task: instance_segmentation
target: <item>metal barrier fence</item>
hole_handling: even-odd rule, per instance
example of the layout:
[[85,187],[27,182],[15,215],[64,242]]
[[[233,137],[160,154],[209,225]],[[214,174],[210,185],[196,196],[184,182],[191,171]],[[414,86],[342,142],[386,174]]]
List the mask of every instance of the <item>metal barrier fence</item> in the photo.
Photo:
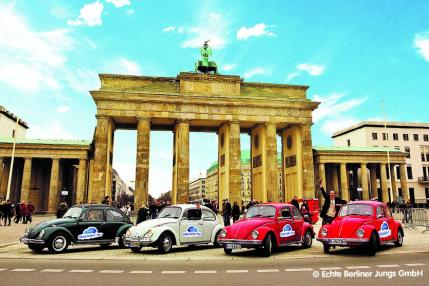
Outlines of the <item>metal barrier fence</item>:
[[402,222],[403,226],[404,227],[409,229],[418,230],[417,227],[420,226],[425,228],[422,233],[429,231],[429,223],[428,210],[424,208],[392,208],[392,214],[395,219]]

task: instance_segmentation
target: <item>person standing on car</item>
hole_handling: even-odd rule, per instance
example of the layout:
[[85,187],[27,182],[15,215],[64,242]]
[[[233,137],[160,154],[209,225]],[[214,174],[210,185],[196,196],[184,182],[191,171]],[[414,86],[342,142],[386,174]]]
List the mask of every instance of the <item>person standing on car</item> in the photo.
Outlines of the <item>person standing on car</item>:
[[320,179],[319,184],[320,190],[324,199],[325,200],[321,211],[320,216],[323,219],[322,224],[323,225],[330,223],[334,220],[337,215],[338,209],[337,205],[339,206],[345,203],[348,203],[343,200],[342,200],[335,195],[335,191],[331,190],[329,194],[324,190],[323,185],[323,179]]
[[238,219],[239,221],[240,215],[240,207],[239,207],[237,202],[234,202],[232,209],[232,213],[233,223],[235,223]]
[[138,224],[142,222],[147,220],[147,217],[148,209],[147,209],[145,204],[142,204],[142,205],[138,212],[136,224]]
[[228,199],[225,199],[224,209],[223,210],[223,214],[224,226],[228,226],[230,225],[230,221],[231,215],[232,210],[230,202],[229,203]]

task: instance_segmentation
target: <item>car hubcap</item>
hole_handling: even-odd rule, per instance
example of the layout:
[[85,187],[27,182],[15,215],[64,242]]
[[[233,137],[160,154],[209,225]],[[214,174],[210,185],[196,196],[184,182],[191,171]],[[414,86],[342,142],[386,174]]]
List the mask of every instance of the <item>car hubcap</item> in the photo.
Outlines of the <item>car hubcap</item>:
[[164,250],[168,251],[170,249],[171,245],[171,239],[169,237],[165,237],[163,241],[163,246]]
[[65,237],[61,236],[58,236],[58,237],[54,239],[53,244],[53,248],[57,251],[61,251],[65,248],[66,244],[66,240]]

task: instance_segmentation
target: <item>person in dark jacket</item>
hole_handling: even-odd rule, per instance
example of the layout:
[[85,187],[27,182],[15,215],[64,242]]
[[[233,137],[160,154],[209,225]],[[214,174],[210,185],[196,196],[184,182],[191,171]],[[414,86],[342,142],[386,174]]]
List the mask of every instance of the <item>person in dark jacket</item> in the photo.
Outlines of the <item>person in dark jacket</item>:
[[324,190],[323,185],[323,180],[322,178],[319,182],[319,184],[320,190],[325,200],[321,211],[320,216],[323,220],[322,225],[329,223],[331,223],[335,218],[341,205],[342,205],[348,202],[342,200],[338,197],[336,197],[335,192],[332,190],[328,193]]
[[229,203],[228,199],[225,199],[224,207],[223,212],[223,217],[225,227],[230,225],[230,221],[232,210],[230,202]]
[[298,210],[300,209],[298,199],[297,201],[297,196],[294,196],[291,202],[291,204],[295,206]]
[[61,203],[60,204],[58,210],[57,208],[56,217],[58,218],[62,218],[66,212],[67,210],[67,204],[63,202]]
[[[12,213],[13,209],[10,200],[7,200],[3,206],[4,226],[5,225],[10,226],[11,222]],[[8,224],[7,222],[8,220]]]
[[240,215],[240,207],[239,207],[237,202],[234,202],[232,209],[232,213],[233,223],[235,223],[238,219],[239,221]]
[[19,222],[21,218],[21,210],[20,203],[18,202],[16,202],[14,206],[15,212],[15,216],[14,221],[15,223],[19,223]]
[[142,204],[142,205],[138,212],[136,224],[138,224],[146,220],[147,220],[148,210],[145,204]]

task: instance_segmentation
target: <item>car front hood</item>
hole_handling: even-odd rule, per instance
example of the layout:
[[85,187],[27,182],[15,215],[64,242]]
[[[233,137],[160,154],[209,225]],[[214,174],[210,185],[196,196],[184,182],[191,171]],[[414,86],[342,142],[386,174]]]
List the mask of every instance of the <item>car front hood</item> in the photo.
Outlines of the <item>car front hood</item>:
[[159,218],[161,219],[157,219],[147,220],[137,225],[130,228],[131,234],[131,236],[141,236],[145,234],[151,229],[167,224],[176,223],[178,222],[178,219],[170,218]]
[[253,219],[243,219],[238,221],[231,226],[229,228],[227,236],[228,239],[246,239],[250,232],[259,227],[273,222],[273,219],[267,218],[255,218]]
[[33,235],[37,234],[42,230],[48,227],[55,226],[61,226],[66,224],[75,223],[76,223],[76,219],[72,218],[62,218],[58,219],[55,219],[47,221],[42,222],[36,225],[32,228],[30,230],[28,236],[30,237]]
[[328,237],[339,237],[346,238],[355,237],[357,229],[358,229],[372,220],[371,218],[358,216],[349,216],[347,217],[337,217],[333,223],[328,226]]

